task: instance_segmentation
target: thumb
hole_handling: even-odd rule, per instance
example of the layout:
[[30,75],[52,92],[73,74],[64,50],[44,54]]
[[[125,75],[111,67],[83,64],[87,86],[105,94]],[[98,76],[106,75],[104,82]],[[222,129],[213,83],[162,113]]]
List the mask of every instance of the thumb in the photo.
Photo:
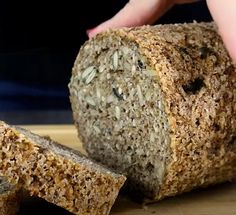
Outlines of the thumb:
[[88,35],[90,38],[99,33],[109,28],[140,26],[146,24],[151,24],[167,11],[172,5],[172,1],[166,0],[130,0],[125,6],[125,7],[118,12],[114,17],[107,21],[101,24],[95,28],[87,31]]
[[214,19],[217,24],[219,29],[219,33],[220,33],[227,49],[234,62],[236,62],[236,1],[234,0],[224,0],[226,1],[218,0],[207,0],[207,3],[210,11]]

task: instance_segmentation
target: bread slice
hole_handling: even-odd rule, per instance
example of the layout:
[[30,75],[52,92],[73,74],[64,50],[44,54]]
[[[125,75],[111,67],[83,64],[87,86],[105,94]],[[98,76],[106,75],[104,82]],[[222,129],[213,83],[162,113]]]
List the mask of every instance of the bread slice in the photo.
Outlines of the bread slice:
[[3,122],[0,122],[0,174],[8,177],[9,181],[13,183],[19,184],[32,195],[40,197],[50,202],[66,209],[75,214],[107,215],[109,212],[117,196],[120,189],[125,181],[125,177],[121,175],[116,174],[100,165],[93,162],[79,152],[61,145],[53,141],[48,138],[44,138],[30,132],[22,128],[10,126]]
[[110,30],[99,35],[85,43],[81,49],[75,62],[69,87],[74,120],[81,140],[89,155],[98,161],[122,172],[128,177],[129,189],[138,191],[145,196],[155,200],[185,192],[197,187],[204,186],[230,180],[235,176],[236,166],[236,70],[213,23],[190,23],[184,24],[148,26]]
[[18,186],[11,185],[4,177],[0,177],[0,215],[16,215],[19,209],[21,197],[21,192]]

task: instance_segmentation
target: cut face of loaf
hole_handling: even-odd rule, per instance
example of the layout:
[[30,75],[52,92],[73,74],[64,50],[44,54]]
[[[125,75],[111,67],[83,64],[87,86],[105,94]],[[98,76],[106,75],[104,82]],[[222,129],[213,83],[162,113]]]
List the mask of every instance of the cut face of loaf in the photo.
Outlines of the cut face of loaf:
[[0,215],[16,215],[19,209],[19,206],[21,198],[21,192],[18,186],[15,186],[9,183],[4,177],[0,177]]
[[0,126],[0,174],[6,176],[11,182],[19,184],[31,194],[42,198],[50,202],[62,207],[75,214],[100,215],[107,215],[109,212],[125,180],[124,176],[116,174],[105,168],[93,162],[78,152],[61,145],[47,138],[43,138],[24,129],[17,127],[12,127],[1,121]]
[[236,172],[236,70],[225,49],[222,41],[213,23],[192,23],[186,24],[148,26],[107,31],[86,42],[80,51],[74,65],[71,81],[69,85],[73,114],[79,135],[89,155],[96,160],[120,171],[127,175],[129,188],[155,200],[185,192],[197,187],[213,184],[232,179]]

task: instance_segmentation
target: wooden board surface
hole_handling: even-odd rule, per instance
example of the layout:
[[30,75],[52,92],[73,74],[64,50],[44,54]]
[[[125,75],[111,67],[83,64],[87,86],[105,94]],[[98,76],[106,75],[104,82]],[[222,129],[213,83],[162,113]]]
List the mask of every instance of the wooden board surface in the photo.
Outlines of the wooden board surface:
[[[231,183],[227,183],[211,187],[206,189],[196,190],[189,193],[174,197],[162,200],[162,201],[147,206],[143,206],[133,202],[124,197],[123,196],[119,197],[111,211],[111,215],[149,215],[153,214],[158,215],[224,215],[236,215],[236,181]],[[39,126],[22,126],[32,131],[41,135],[49,135],[53,139],[63,144],[81,151],[83,152],[81,144],[77,137],[76,131],[73,125],[61,125]],[[61,214],[65,214],[66,212],[57,208],[50,208],[50,206],[42,206],[42,203],[38,203],[41,206],[39,206],[34,202],[30,210],[25,209],[21,214],[37,214],[37,208],[39,208],[40,214],[44,213],[47,214],[50,209],[50,214],[55,213],[58,215]],[[30,208],[29,203],[24,206]]]

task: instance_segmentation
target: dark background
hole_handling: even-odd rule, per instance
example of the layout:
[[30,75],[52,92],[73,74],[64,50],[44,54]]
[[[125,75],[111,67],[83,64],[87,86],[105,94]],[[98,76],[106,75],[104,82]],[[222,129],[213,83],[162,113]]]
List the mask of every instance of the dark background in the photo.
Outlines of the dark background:
[[[126,0],[105,0],[93,1],[89,0],[83,1],[78,0],[74,1],[15,1],[7,0],[5,1],[0,1],[0,105],[0,118],[9,122],[17,124],[38,123],[70,123],[72,121],[68,90],[67,86],[69,82],[73,64],[80,47],[87,39],[86,30],[95,26],[105,20],[111,17],[121,8],[125,5]],[[156,24],[163,23],[192,22],[193,20],[202,21],[210,21],[211,17],[207,8],[205,0],[192,4],[178,5],[165,14]]]

